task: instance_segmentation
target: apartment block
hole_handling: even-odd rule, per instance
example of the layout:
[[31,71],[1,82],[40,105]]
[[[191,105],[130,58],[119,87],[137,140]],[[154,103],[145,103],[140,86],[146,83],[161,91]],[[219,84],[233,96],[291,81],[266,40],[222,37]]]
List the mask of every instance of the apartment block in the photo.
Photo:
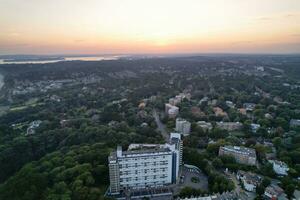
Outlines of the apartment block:
[[181,118],[177,118],[176,121],[176,125],[175,130],[180,133],[184,135],[188,135],[190,133],[191,129],[191,123],[186,120]]
[[219,155],[228,155],[232,156],[236,159],[237,163],[248,165],[256,165],[256,153],[255,149],[243,147],[235,146],[224,146],[219,148]]
[[153,188],[172,184],[177,182],[179,174],[179,168],[182,162],[182,145],[180,133],[171,133],[170,142],[165,144],[132,144],[129,146],[127,151],[122,151],[122,147],[118,147],[116,151],[111,153],[108,159],[109,161],[109,170],[110,184],[109,193],[113,195],[132,189],[136,189],[153,187]]

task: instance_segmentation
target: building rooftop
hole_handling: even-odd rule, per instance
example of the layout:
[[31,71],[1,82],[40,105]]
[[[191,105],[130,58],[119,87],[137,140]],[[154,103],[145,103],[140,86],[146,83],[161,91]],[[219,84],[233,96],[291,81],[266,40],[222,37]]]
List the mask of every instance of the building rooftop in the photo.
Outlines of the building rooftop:
[[284,191],[283,189],[276,185],[273,184],[269,186],[265,189],[265,192],[271,194],[273,196],[280,196]]
[[146,149],[148,148],[144,148],[140,149],[127,151],[123,151],[122,154],[123,155],[127,156],[130,155],[145,154],[150,154],[159,153],[166,152],[170,152],[172,151],[168,148],[152,148]]
[[252,184],[257,185],[261,182],[262,178],[262,177],[254,173],[242,171],[243,170],[239,170],[237,173],[239,177],[240,175],[241,179],[244,179],[247,183],[251,183]]
[[285,163],[281,161],[277,160],[269,160],[269,162],[273,163],[280,166],[280,167],[284,168],[288,168],[288,165]]
[[252,157],[256,157],[256,153],[255,149],[243,147],[241,146],[224,146],[219,148],[223,148],[225,150],[241,154],[248,155]]

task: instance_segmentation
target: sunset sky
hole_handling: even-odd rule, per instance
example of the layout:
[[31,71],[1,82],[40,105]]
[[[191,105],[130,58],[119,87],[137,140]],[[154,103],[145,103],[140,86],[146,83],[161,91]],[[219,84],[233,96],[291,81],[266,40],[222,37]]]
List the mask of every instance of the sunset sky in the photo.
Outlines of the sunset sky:
[[0,54],[94,54],[121,53],[125,54],[132,53],[300,53],[300,0],[0,0]]

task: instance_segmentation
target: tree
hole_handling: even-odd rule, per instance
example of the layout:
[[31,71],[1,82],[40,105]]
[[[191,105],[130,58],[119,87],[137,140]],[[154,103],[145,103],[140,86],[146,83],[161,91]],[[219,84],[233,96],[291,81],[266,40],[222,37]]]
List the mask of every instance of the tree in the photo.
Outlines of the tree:
[[275,137],[272,141],[275,147],[278,149],[281,147],[282,143],[282,139],[279,137]]
[[267,177],[265,177],[262,182],[262,186],[265,187],[265,188],[271,184],[271,179]]
[[265,187],[262,185],[258,185],[256,188],[256,192],[258,195],[259,196],[263,195],[265,190]]
[[212,164],[215,168],[219,169],[223,167],[223,163],[221,159],[219,158],[214,158],[212,162]]
[[273,169],[273,165],[271,163],[267,163],[261,166],[261,173],[266,176],[271,177],[275,177],[276,175]]
[[245,122],[244,120],[243,127],[243,128],[246,133],[250,133],[251,131],[251,122],[252,124],[251,120],[246,120]]
[[209,136],[210,137],[215,139],[226,138],[228,135],[228,131],[217,128],[213,128],[210,133]]
[[281,127],[286,130],[288,129],[288,123],[285,119],[281,117],[277,117],[275,120],[275,124],[277,127]]
[[295,185],[291,184],[290,183],[287,187],[286,185],[285,192],[286,193],[288,198],[290,199],[294,196],[293,195],[295,189]]

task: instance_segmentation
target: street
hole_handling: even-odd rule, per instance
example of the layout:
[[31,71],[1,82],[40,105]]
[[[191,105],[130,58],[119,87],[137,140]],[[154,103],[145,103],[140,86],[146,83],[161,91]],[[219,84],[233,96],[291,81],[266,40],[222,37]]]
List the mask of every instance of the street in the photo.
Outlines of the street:
[[157,125],[157,131],[158,129],[161,133],[166,142],[170,141],[169,140],[169,134],[166,130],[165,126],[160,120],[159,115],[155,109],[154,109],[152,114],[154,118]]

